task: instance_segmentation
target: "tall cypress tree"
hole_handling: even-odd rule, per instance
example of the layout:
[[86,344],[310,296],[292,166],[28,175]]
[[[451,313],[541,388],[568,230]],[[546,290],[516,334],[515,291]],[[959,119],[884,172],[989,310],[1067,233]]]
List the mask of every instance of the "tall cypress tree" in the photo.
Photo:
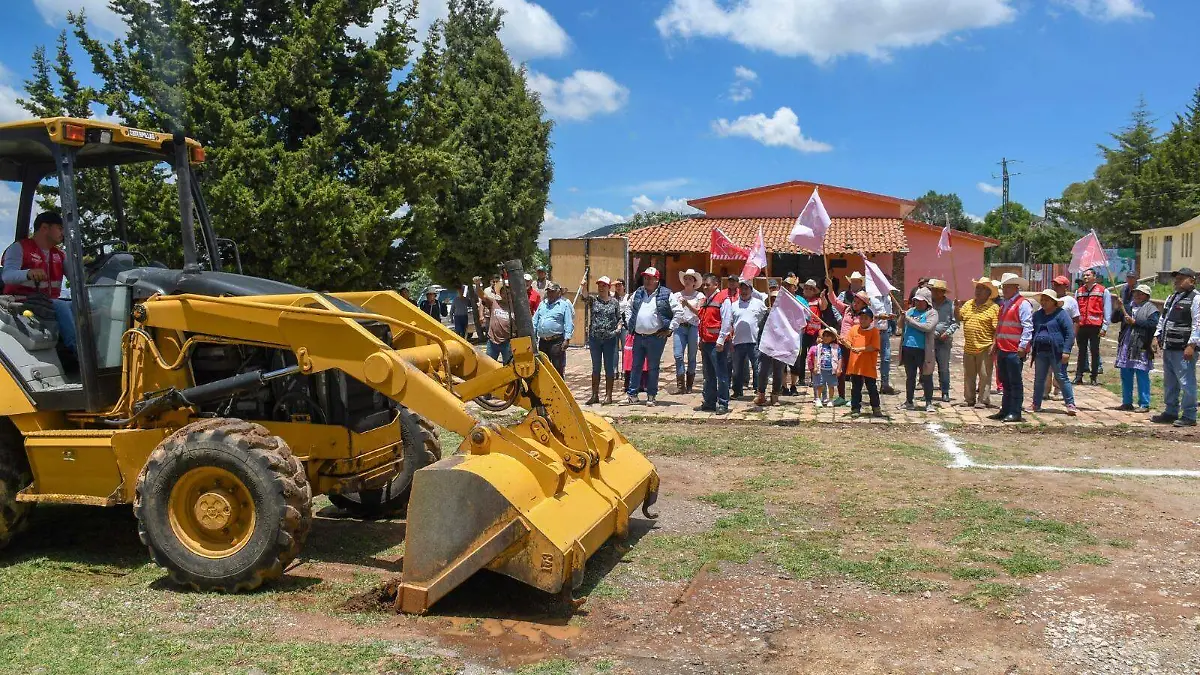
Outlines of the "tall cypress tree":
[[445,50],[440,55],[441,85],[447,96],[451,146],[457,150],[455,178],[445,197],[443,216],[437,227],[444,243],[430,268],[437,280],[446,283],[463,283],[502,260],[528,257],[534,252],[544,215],[553,168],[549,157],[551,122],[543,120],[543,108],[537,95],[527,89],[524,69],[514,66],[497,36],[503,19],[487,0],[451,0],[449,19],[431,29],[431,40],[443,35]]

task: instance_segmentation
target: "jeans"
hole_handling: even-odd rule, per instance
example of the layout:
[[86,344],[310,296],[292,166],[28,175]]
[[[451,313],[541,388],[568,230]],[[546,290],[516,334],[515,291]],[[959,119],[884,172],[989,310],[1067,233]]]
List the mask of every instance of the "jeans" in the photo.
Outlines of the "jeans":
[[1033,405],[1036,408],[1041,406],[1046,386],[1047,374],[1052,372],[1057,380],[1062,391],[1064,403],[1068,406],[1074,406],[1075,402],[1073,392],[1073,386],[1067,373],[1067,366],[1061,362],[1061,357],[1057,357],[1052,353],[1039,353],[1034,358],[1034,378]]
[[617,369],[618,357],[618,339],[615,335],[606,339],[589,338],[588,344],[591,356],[593,378],[599,378],[602,364],[605,376],[609,379],[613,378]]
[[[699,325],[681,325],[673,331],[674,356],[677,376],[681,378],[685,373],[694,376],[696,372],[696,358],[699,339]],[[686,349],[686,371],[684,358]]]
[[755,391],[760,394],[766,394],[767,380],[771,379],[771,391],[773,395],[778,395],[782,389],[784,377],[787,370],[785,363],[768,356],[759,353]]
[[736,395],[740,396],[746,386],[752,380],[754,389],[758,390],[758,375],[757,370],[758,358],[757,345],[752,342],[733,345],[733,373],[731,381],[731,385]]
[[874,411],[880,407],[880,402],[876,379],[867,377],[860,375],[849,375],[852,383],[850,404],[852,412],[860,412],[862,407],[862,390],[865,383],[868,394],[871,407]]
[[454,315],[453,320],[454,332],[460,336],[465,338],[467,335],[467,330],[469,315]]
[[798,359],[791,369],[792,374],[798,375],[798,385],[803,386],[804,384],[807,356],[809,350],[817,341],[819,335],[811,335],[806,332],[802,334],[801,350]]
[[1133,405],[1133,398],[1135,379],[1138,399],[1137,407],[1149,408],[1151,399],[1150,372],[1133,368],[1121,368],[1122,404],[1128,406]]
[[565,376],[567,340],[562,337],[556,338],[539,338],[538,343],[538,350],[545,353],[549,358],[553,366],[560,376]]
[[509,363],[512,359],[512,352],[511,343],[508,341],[498,344],[493,342],[489,339],[487,342],[486,350],[487,356],[503,364]]
[[1197,410],[1196,359],[1189,361],[1183,359],[1183,350],[1163,350],[1163,354],[1165,414],[1169,416],[1176,416],[1188,420],[1196,420]]
[[70,299],[53,299],[52,302],[59,329],[59,336],[63,346],[72,352],[76,352],[76,331],[72,307]]
[[648,396],[652,398],[657,396],[659,375],[662,355],[666,342],[665,338],[654,335],[634,334],[632,369],[629,386],[628,395],[636,397],[638,391],[643,385],[642,381],[644,364],[648,364],[648,380],[644,386]]
[[919,378],[921,384],[926,405],[931,405],[933,394],[933,374],[923,374],[922,370],[925,359],[925,352],[924,348],[903,347],[901,353],[901,360],[906,372],[906,403],[913,404],[917,379]]
[[952,338],[948,338],[944,341],[938,339],[935,343],[935,357],[938,374],[940,391],[943,396],[949,396],[950,392],[950,363],[952,343]]
[[993,358],[989,350],[976,354],[965,353],[963,361],[964,365],[964,400],[969,407],[980,403],[990,407],[990,393],[992,381]]
[[1017,352],[1009,352],[998,349],[996,370],[1003,387],[1003,392],[1001,406],[999,414],[1020,416],[1022,414],[1023,398],[1024,393],[1023,388],[1022,374],[1023,362]]
[[890,372],[892,349],[891,330],[883,330],[880,335],[879,379],[882,387],[886,387],[890,386]]
[[710,409],[720,406],[728,407],[730,383],[728,373],[728,355],[726,351],[717,351],[715,342],[701,342],[699,348],[702,358],[703,374],[702,407]]
[[1090,371],[1090,375],[1093,380],[1097,377],[1100,366],[1100,326],[1082,326],[1078,328],[1076,339],[1078,346],[1079,353],[1077,361],[1076,379],[1082,379],[1084,373]]

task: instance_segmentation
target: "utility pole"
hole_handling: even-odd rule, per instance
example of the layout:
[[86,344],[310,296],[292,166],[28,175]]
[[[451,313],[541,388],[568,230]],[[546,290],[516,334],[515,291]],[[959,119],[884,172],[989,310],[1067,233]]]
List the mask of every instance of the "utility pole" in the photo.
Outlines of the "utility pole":
[[[1022,175],[1018,173],[1014,174],[1010,173],[1008,164],[1013,163],[1018,163],[1020,160],[1009,160],[1003,157],[999,164],[1002,168],[1002,173],[999,177],[1002,181],[1002,218],[1001,233],[1002,235],[1008,232],[1008,210],[1010,199],[1010,177],[1016,175]],[[993,174],[993,179],[998,177]],[[1026,245],[1022,244],[1023,250]]]

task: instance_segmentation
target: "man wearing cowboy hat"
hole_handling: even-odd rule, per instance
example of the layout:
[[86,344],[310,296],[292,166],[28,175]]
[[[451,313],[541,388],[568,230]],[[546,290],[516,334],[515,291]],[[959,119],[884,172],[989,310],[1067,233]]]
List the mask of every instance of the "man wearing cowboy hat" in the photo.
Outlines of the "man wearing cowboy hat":
[[990,407],[990,387],[992,379],[993,355],[1000,307],[994,301],[998,292],[987,276],[973,281],[975,297],[967,303],[956,303],[956,316],[961,323],[964,336],[964,395],[965,405],[978,408]]
[[989,418],[1009,423],[1022,422],[1023,390],[1022,370],[1024,361],[1029,352],[1033,326],[1033,310],[1031,304],[1023,298],[1020,291],[1027,281],[1015,274],[1006,272],[1001,279],[1003,302],[999,311],[996,345],[997,353],[997,367],[1003,389],[1003,396],[1000,412]]
[[676,370],[676,394],[692,393],[696,372],[696,357],[699,339],[699,321],[698,312],[704,303],[705,297],[698,289],[702,282],[702,277],[695,269],[680,271],[679,276],[683,289],[670,295],[670,299],[673,315],[670,326],[674,341],[674,355]]
[[1106,335],[1112,311],[1112,295],[1102,284],[1097,282],[1097,276],[1095,270],[1089,269],[1084,271],[1082,278],[1083,284],[1076,292],[1076,297],[1079,307],[1080,317],[1077,340],[1080,348],[1074,384],[1079,385],[1083,384],[1083,374],[1090,370],[1090,384],[1095,386],[1101,368],[1100,359],[1100,339]]
[[1175,291],[1164,304],[1155,337],[1163,355],[1164,387],[1165,410],[1151,418],[1152,422],[1164,424],[1173,423],[1176,427],[1195,426],[1197,410],[1196,354],[1200,341],[1200,294],[1196,290],[1196,273],[1190,268],[1182,268],[1174,273]]
[[659,372],[662,354],[667,340],[671,334],[669,327],[674,316],[670,301],[670,292],[661,284],[658,269],[649,266],[643,273],[643,285],[633,295],[630,305],[630,316],[628,322],[634,333],[633,355],[630,383],[627,393],[627,404],[638,404],[638,391],[642,386],[643,368],[648,365],[648,380],[645,384],[648,406],[655,405],[658,388]]
[[839,294],[839,299],[843,304],[848,306],[853,304],[854,297],[860,292],[864,290],[865,277],[861,272],[855,271],[849,277],[849,288]]
[[950,359],[954,333],[959,329],[954,310],[955,306],[953,301],[947,297],[948,287],[946,281],[939,279],[930,279],[928,287],[931,291],[933,303],[933,308],[938,314],[938,321],[934,328],[935,356],[942,402],[950,402]]

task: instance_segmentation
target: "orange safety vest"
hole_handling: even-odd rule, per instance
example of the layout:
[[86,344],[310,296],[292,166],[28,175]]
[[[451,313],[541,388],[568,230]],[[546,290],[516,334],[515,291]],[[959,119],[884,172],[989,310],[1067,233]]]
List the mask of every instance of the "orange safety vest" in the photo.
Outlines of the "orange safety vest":
[[1020,348],[1020,341],[1023,330],[1019,309],[1026,299],[1018,297],[1006,310],[1002,310],[999,319],[996,335],[996,344],[999,350],[1006,352],[1018,352]]
[[1080,313],[1080,325],[1085,326],[1101,326],[1105,324],[1104,311],[1104,302],[1105,288],[1097,282],[1088,287],[1082,287],[1076,291],[1076,296]]

